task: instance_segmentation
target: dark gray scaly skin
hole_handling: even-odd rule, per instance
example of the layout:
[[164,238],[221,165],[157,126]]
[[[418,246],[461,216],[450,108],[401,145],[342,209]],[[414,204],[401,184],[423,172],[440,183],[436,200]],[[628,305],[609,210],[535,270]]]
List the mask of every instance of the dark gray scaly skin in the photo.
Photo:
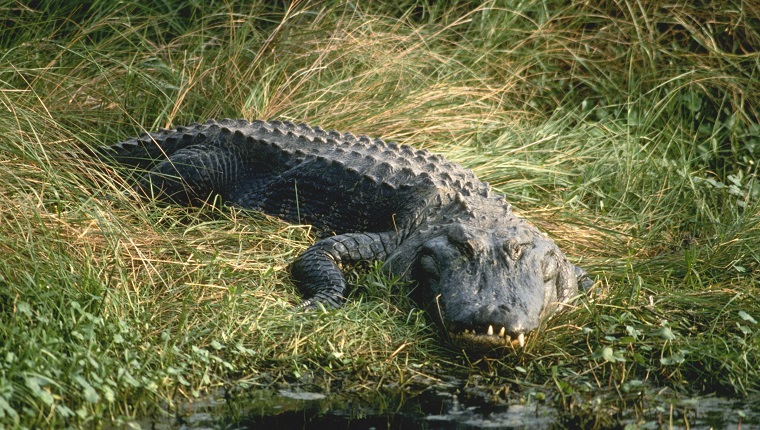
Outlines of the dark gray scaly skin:
[[343,303],[346,282],[339,267],[361,261],[382,261],[388,272],[416,282],[415,298],[444,330],[445,335],[458,345],[475,351],[524,341],[524,334],[538,327],[541,321],[577,294],[579,285],[591,283],[584,271],[570,263],[554,242],[532,225],[513,214],[510,205],[470,171],[426,151],[376,139],[280,121],[249,121],[225,119],[142,135],[102,149],[100,153],[118,163],[145,169],[137,185],[148,195],[189,206],[219,196],[229,204],[270,214],[288,221],[313,225],[321,238],[290,264],[290,274],[306,298],[302,307],[338,307]]

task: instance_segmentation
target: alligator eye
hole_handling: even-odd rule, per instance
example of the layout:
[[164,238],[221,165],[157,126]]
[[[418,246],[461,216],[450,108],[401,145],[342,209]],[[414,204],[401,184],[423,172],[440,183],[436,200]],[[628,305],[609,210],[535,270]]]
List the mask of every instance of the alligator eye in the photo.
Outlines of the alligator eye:
[[511,260],[515,261],[519,259],[522,254],[523,249],[525,245],[518,242],[514,240],[507,240],[503,245],[504,251]]
[[456,247],[459,252],[467,256],[474,256],[477,248],[476,241],[472,234],[467,231],[461,226],[457,226],[449,232],[450,242]]
[[459,251],[463,254],[467,256],[473,256],[475,253],[475,247],[473,242],[468,240],[457,244],[456,246]]

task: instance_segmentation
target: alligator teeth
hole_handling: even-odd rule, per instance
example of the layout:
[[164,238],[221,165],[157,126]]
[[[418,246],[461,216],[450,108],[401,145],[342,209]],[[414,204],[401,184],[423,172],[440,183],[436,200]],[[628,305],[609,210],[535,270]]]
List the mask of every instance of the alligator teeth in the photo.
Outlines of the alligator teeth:
[[518,336],[518,342],[520,346],[520,347],[524,347],[525,343],[525,337],[524,333],[520,333]]
[[499,332],[499,337],[505,337],[506,333],[506,331],[505,327],[502,327]]
[[488,326],[487,335],[492,336],[494,333],[494,329],[492,325],[490,325]]

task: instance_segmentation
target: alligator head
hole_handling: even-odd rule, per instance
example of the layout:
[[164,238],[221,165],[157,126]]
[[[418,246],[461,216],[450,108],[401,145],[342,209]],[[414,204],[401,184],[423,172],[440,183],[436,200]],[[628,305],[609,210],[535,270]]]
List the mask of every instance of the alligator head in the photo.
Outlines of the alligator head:
[[427,233],[425,238],[414,245],[416,252],[401,249],[407,256],[414,255],[413,260],[407,260],[410,276],[419,284],[415,299],[420,301],[454,344],[469,350],[484,350],[516,343],[523,344],[525,334],[539,327],[541,321],[552,314],[562,303],[566,303],[577,294],[579,285],[590,283],[585,272],[568,262],[565,256],[553,241],[523,220],[506,225],[483,228],[457,223],[437,227],[434,234]]

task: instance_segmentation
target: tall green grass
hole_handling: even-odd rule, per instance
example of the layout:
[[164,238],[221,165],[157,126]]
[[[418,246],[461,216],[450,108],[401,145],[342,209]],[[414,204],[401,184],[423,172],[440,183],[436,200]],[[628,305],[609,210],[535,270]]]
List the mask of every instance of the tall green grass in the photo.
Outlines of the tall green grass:
[[[562,410],[567,421],[611,425],[626,407],[643,415],[661,400],[654,392],[664,387],[679,393],[749,395],[758,393],[760,217],[757,159],[760,152],[758,8],[747,2],[690,4],[666,2],[525,2],[226,2],[137,4],[114,2],[48,2],[36,8],[15,4],[0,7],[0,320],[0,424],[25,427],[126,422],[170,410],[212,392],[297,383],[316,391],[417,389],[451,372],[506,401],[531,400],[537,392]],[[519,211],[554,237],[574,260],[598,278],[595,287],[529,339],[525,349],[498,356],[476,357],[448,349],[404,296],[404,287],[372,270],[353,275],[359,287],[343,310],[294,314],[296,293],[286,275],[286,264],[312,241],[308,229],[236,209],[167,207],[138,198],[119,172],[90,160],[80,148],[112,143],[140,132],[212,117],[282,118],[401,141],[436,151],[472,169],[506,195]]]

